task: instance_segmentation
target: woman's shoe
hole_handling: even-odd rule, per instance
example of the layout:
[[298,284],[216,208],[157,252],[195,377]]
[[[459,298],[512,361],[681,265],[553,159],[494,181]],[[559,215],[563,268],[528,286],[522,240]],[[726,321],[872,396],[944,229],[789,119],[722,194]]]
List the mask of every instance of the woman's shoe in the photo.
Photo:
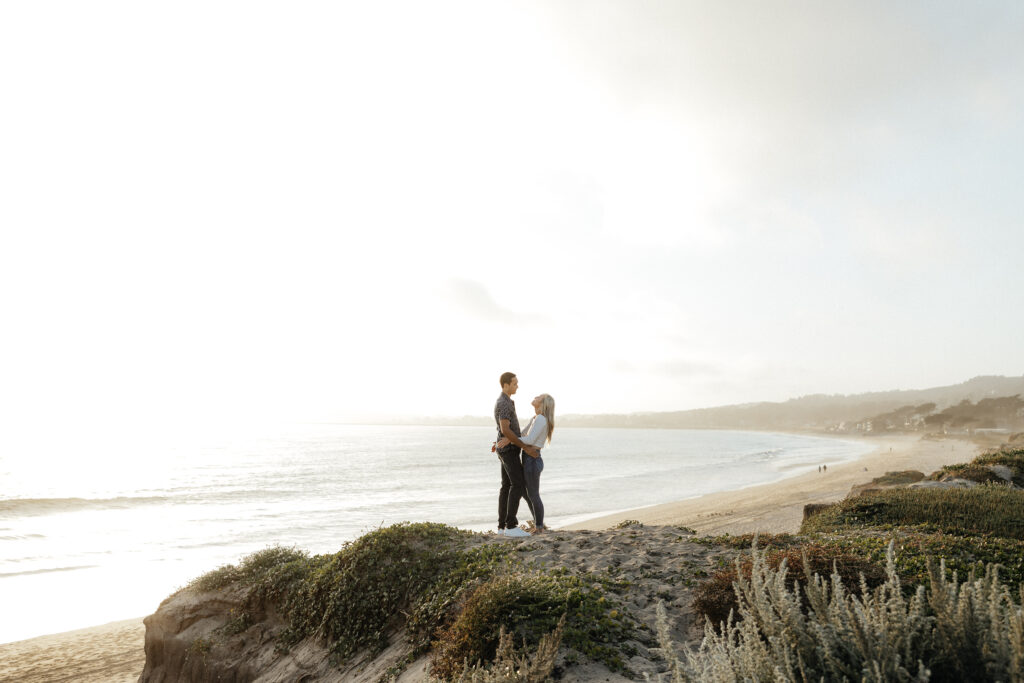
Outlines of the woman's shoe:
[[519,528],[513,528],[511,529],[506,529],[504,535],[507,537],[515,537],[520,538],[529,537],[531,534]]

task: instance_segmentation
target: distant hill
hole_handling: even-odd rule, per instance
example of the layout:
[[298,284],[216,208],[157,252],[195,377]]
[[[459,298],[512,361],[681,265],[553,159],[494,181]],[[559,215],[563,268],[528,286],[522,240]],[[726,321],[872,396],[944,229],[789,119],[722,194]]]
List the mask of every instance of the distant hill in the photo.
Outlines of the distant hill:
[[[975,403],[988,399],[1024,395],[1024,375],[1019,377],[979,376],[960,384],[917,390],[898,390],[848,395],[815,394],[792,399],[784,402],[766,402],[732,405],[682,411],[592,415],[574,414],[558,415],[558,426],[565,427],[773,430],[862,431],[865,423],[880,417],[882,426],[905,419],[923,423],[928,415],[941,412],[966,400]],[[463,417],[394,418],[377,421],[376,424],[420,424],[454,426],[493,426],[493,418],[488,416],[461,416]],[[917,414],[913,410],[932,404],[928,411]],[[941,428],[942,424],[933,419],[928,428]]]
[[975,403],[984,399],[1024,395],[1024,377],[979,376],[960,384],[919,390],[899,390],[849,395],[832,395],[818,394],[796,398],[783,402],[766,402],[724,406],[684,411],[597,415],[564,415],[559,420],[559,427],[615,427],[770,430],[774,429],[813,430],[829,430],[841,425],[855,425],[876,416],[893,412],[905,407],[932,403],[938,412],[967,400]]

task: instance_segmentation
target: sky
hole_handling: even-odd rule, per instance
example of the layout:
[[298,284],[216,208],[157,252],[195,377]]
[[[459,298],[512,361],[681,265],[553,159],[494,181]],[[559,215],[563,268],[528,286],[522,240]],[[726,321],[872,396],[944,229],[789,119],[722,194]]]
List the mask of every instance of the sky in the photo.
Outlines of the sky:
[[302,2],[204,2],[6,2],[0,5],[0,262],[0,409],[7,424],[37,435],[132,426],[144,436],[235,420],[359,420],[384,415],[489,415],[504,370],[518,373],[521,399],[550,392],[561,413],[640,412],[953,384],[981,374],[1024,374],[1024,229],[1024,5],[1017,2]]

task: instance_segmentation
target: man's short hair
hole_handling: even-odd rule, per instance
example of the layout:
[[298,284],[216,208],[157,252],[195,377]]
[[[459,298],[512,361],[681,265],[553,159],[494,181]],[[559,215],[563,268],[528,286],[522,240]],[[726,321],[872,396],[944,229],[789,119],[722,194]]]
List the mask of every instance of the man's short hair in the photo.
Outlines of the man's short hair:
[[506,385],[511,383],[511,381],[517,376],[511,372],[504,372],[500,377],[500,381],[502,388]]

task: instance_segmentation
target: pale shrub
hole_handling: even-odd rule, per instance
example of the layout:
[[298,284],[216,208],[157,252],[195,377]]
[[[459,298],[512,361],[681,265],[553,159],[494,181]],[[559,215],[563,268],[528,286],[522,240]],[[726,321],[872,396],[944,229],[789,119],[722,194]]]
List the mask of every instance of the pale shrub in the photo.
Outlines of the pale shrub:
[[805,588],[809,615],[801,609],[800,587],[787,588],[785,564],[773,571],[766,563],[764,552],[753,549],[753,569],[749,580],[741,575],[735,585],[742,621],[728,620],[720,634],[708,622],[700,649],[679,659],[669,637],[668,620],[662,605],[658,607],[659,637],[673,681],[935,681],[987,680],[1024,683],[1024,616],[998,578],[997,570],[990,565],[982,579],[972,576],[962,585],[955,575],[947,580],[944,565],[930,567],[931,584],[928,591],[921,585],[909,599],[901,591],[891,542],[887,552],[887,581],[872,591],[864,587],[862,597],[848,593],[835,572],[829,580],[817,575]]

